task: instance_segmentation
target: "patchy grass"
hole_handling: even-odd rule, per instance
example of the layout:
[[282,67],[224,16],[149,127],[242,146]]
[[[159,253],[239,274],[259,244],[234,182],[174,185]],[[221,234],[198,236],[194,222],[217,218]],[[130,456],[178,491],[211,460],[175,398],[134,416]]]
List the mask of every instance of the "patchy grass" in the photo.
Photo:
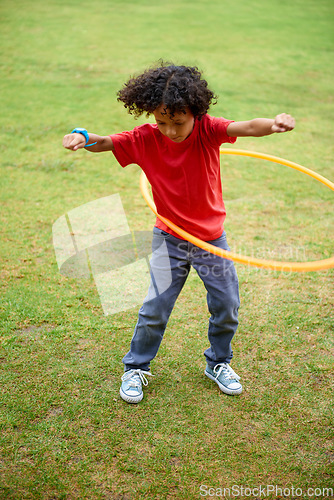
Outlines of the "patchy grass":
[[[104,317],[94,281],[64,278],[58,271],[52,243],[52,223],[77,206],[119,192],[131,230],[150,231],[154,219],[139,192],[139,169],[133,165],[122,171],[111,154],[70,153],[61,148],[62,135],[78,125],[103,134],[129,129],[145,120],[134,121],[116,101],[116,91],[130,74],[136,73],[160,58],[199,65],[220,99],[211,114],[239,120],[290,112],[298,119],[294,133],[258,139],[239,139],[235,147],[266,152],[304,165],[333,180],[332,22],[333,6],[329,0],[225,2],[176,1],[162,2],[98,0],[92,4],[83,0],[48,2],[20,0],[14,9],[6,2],[1,7],[2,130],[0,239],[1,271],[0,352],[1,397],[0,434],[0,499],[61,500],[105,499],[132,500],[203,498],[202,484],[214,488],[274,486],[303,489],[303,498],[312,498],[306,488],[328,488],[333,485],[330,467],[333,459],[331,398],[333,311],[333,270],[302,274],[280,273],[238,266],[241,298],[240,325],[233,344],[235,369],[241,376],[245,392],[237,398],[226,397],[203,375],[208,316],[204,291],[198,277],[192,272],[173,312],[160,352],[152,364],[153,374],[141,405],[128,406],[118,397],[123,355],[128,349],[137,315],[137,308]],[[228,214],[226,227],[231,248],[241,253],[280,260],[305,261],[333,256],[333,192],[311,179],[290,169],[260,160],[227,156],[221,158],[224,192]],[[270,493],[266,498],[284,498],[281,494]]]

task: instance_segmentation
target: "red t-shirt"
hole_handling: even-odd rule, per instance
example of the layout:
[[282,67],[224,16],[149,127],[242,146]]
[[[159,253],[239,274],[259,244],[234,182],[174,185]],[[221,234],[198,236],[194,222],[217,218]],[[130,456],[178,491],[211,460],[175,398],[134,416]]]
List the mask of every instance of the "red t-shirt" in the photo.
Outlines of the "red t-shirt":
[[[222,233],[226,212],[223,200],[220,173],[220,161],[219,146],[225,142],[233,143],[237,140],[228,136],[226,131],[227,126],[233,121],[212,117],[207,114],[200,120],[195,120],[194,128],[189,137],[180,143],[176,143],[169,139],[160,132],[156,124],[146,124],[136,127],[131,131],[111,135],[114,147],[113,153],[122,167],[135,163],[139,165],[145,173],[152,187],[153,198],[159,214],[167,218],[186,231],[199,238],[206,241],[218,238]],[[157,218],[156,227],[179,237],[161,221]]]

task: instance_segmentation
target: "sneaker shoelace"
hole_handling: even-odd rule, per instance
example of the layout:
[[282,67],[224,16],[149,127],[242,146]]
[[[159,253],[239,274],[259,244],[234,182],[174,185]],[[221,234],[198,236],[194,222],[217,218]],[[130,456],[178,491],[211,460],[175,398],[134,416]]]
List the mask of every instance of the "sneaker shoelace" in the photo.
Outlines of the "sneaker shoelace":
[[216,365],[213,370],[217,377],[218,378],[223,371],[224,378],[231,380],[235,380],[239,381],[240,380],[240,376],[238,376],[230,366],[228,363],[222,363]]
[[139,369],[133,369],[123,373],[125,374],[121,377],[122,381],[129,381],[128,383],[129,387],[140,387],[141,382],[144,386],[148,386],[148,381],[145,375],[151,376],[155,376],[150,372]]

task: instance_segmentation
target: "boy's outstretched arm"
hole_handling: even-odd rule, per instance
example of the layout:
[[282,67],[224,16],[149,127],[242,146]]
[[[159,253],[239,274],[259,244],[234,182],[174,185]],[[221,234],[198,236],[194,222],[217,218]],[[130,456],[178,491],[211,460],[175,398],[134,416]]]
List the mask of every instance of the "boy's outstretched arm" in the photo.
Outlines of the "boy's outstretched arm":
[[[87,144],[84,135],[77,133],[72,133],[64,136],[63,141],[63,146],[68,149],[75,151],[82,148],[86,148],[92,152],[110,151],[114,149],[112,140],[110,136],[100,136],[95,134],[89,133],[89,140]],[[91,146],[88,145],[95,143],[97,143]]]
[[230,123],[227,128],[227,132],[230,137],[244,137],[249,136],[260,137],[276,133],[280,133],[290,131],[295,127],[295,119],[290,115],[283,113],[275,117],[275,119],[258,118],[248,121]]

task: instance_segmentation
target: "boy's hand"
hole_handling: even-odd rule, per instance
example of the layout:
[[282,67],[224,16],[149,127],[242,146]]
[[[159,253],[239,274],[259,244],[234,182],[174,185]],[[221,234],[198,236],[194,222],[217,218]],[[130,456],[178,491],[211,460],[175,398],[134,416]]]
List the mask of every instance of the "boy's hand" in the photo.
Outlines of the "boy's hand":
[[274,124],[273,124],[271,129],[273,133],[280,133],[288,131],[291,131],[295,126],[295,119],[290,115],[283,113],[281,114],[276,116],[274,120]]
[[86,144],[86,140],[84,136],[82,134],[78,133],[71,133],[73,134],[68,134],[64,136],[63,141],[63,146],[68,149],[75,151],[81,148],[84,148]]

